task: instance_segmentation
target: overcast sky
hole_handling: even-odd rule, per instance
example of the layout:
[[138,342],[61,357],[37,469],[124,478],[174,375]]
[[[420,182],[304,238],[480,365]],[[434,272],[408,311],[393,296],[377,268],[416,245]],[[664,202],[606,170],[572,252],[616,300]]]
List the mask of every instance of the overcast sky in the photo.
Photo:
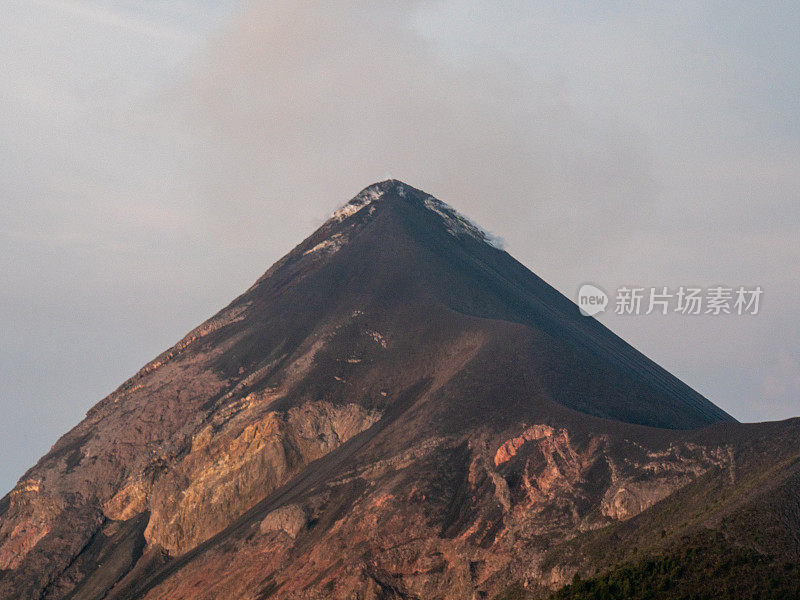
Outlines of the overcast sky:
[[232,0],[0,0],[0,352],[0,495],[93,405],[148,361],[251,284],[268,266],[318,226],[329,212],[371,182],[394,177],[434,194],[502,238],[509,252],[572,299],[584,281],[612,290],[622,286],[760,286],[765,290],[757,316],[599,316],[600,320],[741,421],[780,419],[800,414],[800,275],[800,13],[795,2],[746,3],[552,2],[243,2]]

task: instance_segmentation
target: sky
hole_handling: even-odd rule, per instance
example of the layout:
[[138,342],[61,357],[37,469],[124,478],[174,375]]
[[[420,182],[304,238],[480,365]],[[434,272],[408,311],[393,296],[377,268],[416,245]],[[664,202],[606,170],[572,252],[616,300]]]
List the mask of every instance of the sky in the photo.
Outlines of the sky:
[[612,292],[621,286],[762,286],[759,315],[616,315],[610,310],[597,317],[611,329],[743,422],[800,416],[800,275],[800,10],[796,3],[694,2],[514,2],[433,1],[247,2],[240,0],[0,0],[0,333],[0,495],[11,488],[19,477],[97,402],[146,363],[249,286],[270,265],[323,222],[326,215],[370,183],[392,177],[424,190],[449,203],[501,239],[511,254],[570,298],[588,281]]

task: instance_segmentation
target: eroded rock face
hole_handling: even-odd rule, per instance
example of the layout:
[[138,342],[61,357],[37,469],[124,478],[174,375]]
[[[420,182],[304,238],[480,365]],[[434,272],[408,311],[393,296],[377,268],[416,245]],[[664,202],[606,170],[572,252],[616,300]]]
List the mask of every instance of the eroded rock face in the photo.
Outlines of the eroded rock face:
[[[606,526],[608,519],[625,520],[635,516],[714,467],[729,468],[733,457],[728,447],[705,447],[690,443],[674,444],[663,450],[646,450],[640,444],[606,435],[591,435],[577,444],[573,441],[568,430],[542,425],[533,425],[500,444],[494,456],[494,464],[504,475],[504,481],[510,481],[511,513],[525,528],[536,527],[541,531],[548,529],[546,521],[578,531]],[[547,516],[541,522],[537,515]],[[507,465],[513,458],[515,464]]]
[[252,397],[239,406],[238,412],[223,423],[210,423],[196,435],[187,454],[158,477],[148,483],[145,475],[139,473],[104,506],[108,518],[124,520],[147,509],[151,515],[145,534],[146,540],[173,555],[179,555],[204,541],[225,527],[269,493],[281,485],[307,465],[371,426],[380,418],[380,412],[367,410],[355,404],[337,407],[325,402],[309,403],[283,413],[264,410],[264,397]]
[[299,505],[293,504],[276,509],[270,513],[260,522],[260,533],[266,533],[276,531],[283,531],[290,537],[294,539],[297,535],[307,524],[307,516],[305,510]]
[[625,520],[635,516],[703,474],[713,467],[723,468],[730,471],[735,463],[731,446],[705,447],[690,443],[670,445],[667,449],[659,451],[648,451],[642,457],[631,448],[619,453],[620,459],[609,461],[612,474],[611,482],[603,497],[601,509],[603,515],[615,519]]
[[[209,552],[198,562],[148,592],[147,599],[239,597],[256,591],[270,597],[300,600],[361,597],[432,598],[455,600],[474,597],[495,597],[513,576],[541,586],[558,586],[571,579],[576,570],[568,565],[542,566],[541,559],[550,548],[590,530],[631,517],[715,467],[723,471],[728,467],[728,448],[686,442],[648,450],[638,442],[612,439],[607,435],[570,434],[570,430],[536,423],[495,438],[479,430],[465,437],[431,437],[383,460],[329,479],[324,486],[302,492],[303,503],[289,502],[256,517],[244,534]],[[620,506],[613,503],[623,489],[639,490],[634,504]],[[212,590],[197,592],[208,579],[222,582]],[[231,560],[237,565],[235,578],[227,574]]]
[[[511,438],[501,444],[494,456],[494,465],[498,466],[508,461],[515,456],[520,448],[527,442],[534,440],[553,439],[555,431],[552,427],[545,425],[536,425],[524,429],[520,435]],[[562,444],[568,444],[568,438],[566,438],[566,432],[562,430],[559,434],[562,439]]]
[[40,481],[36,479],[27,479],[18,483],[9,496],[9,516],[20,515],[16,520],[9,519],[3,521],[0,531],[0,539],[5,540],[0,550],[0,569],[15,569],[20,563],[26,554],[44,537],[50,532],[56,507],[51,505],[50,510],[34,511],[27,510],[29,503],[38,502],[44,505],[48,502],[38,497],[40,493]]

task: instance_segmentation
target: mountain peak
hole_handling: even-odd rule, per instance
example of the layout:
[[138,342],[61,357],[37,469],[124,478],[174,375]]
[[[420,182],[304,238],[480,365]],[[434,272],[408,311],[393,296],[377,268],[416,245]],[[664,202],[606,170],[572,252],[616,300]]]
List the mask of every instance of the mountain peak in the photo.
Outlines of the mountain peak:
[[335,211],[334,211],[329,220],[339,222],[343,221],[363,208],[377,201],[391,192],[400,197],[405,196],[405,185],[396,180],[391,179],[372,184],[363,189],[354,197]]
[[502,250],[502,245],[498,237],[492,235],[448,204],[421,190],[413,187],[397,179],[388,179],[368,185],[354,197],[332,214],[328,222],[342,222],[363,209],[370,207],[370,212],[374,211],[374,206],[380,201],[388,201],[403,202],[426,210],[436,215],[438,221],[453,237],[469,237]]

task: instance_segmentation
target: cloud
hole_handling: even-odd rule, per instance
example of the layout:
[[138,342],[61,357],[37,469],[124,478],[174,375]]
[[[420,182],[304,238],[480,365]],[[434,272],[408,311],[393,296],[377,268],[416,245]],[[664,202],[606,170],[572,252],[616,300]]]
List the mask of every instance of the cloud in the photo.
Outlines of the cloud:
[[102,4],[84,0],[27,0],[32,4],[49,11],[57,11],[86,23],[102,27],[107,31],[111,29],[119,29],[143,37],[184,42],[189,38],[189,33],[185,27],[171,25],[158,18],[166,16],[162,13],[151,15],[143,14],[141,7],[133,10],[127,10],[121,6]]
[[634,129],[575,108],[562,82],[501,59],[483,64],[453,60],[436,41],[414,27],[419,7],[352,2],[348,11],[322,3],[251,4],[212,47],[210,57],[182,97],[194,98],[192,127],[201,139],[198,176],[209,211],[236,236],[243,226],[261,230],[276,219],[291,220],[290,232],[317,219],[366,183],[392,176],[457,201],[462,209],[492,230],[503,231],[509,224],[507,214],[516,213],[518,223],[532,223],[541,231],[565,226],[576,210],[608,228],[618,222],[612,216],[653,196],[648,150]]
[[[167,115],[155,110],[159,93],[198,48],[221,15],[219,7],[205,14],[200,4],[179,2],[141,8],[141,3],[37,2],[4,2],[0,31],[0,174],[3,192],[0,202],[0,271],[4,275],[0,296],[0,410],[6,417],[0,424],[0,435],[6,442],[3,464],[0,468],[0,494],[93,404],[180,335],[168,322],[187,330],[227,300],[236,283],[223,296],[210,295],[190,282],[206,246],[191,197],[186,193],[188,169],[183,161],[181,128]],[[165,305],[175,302],[187,312],[166,318]],[[220,266],[208,259],[204,277],[215,278]]]

